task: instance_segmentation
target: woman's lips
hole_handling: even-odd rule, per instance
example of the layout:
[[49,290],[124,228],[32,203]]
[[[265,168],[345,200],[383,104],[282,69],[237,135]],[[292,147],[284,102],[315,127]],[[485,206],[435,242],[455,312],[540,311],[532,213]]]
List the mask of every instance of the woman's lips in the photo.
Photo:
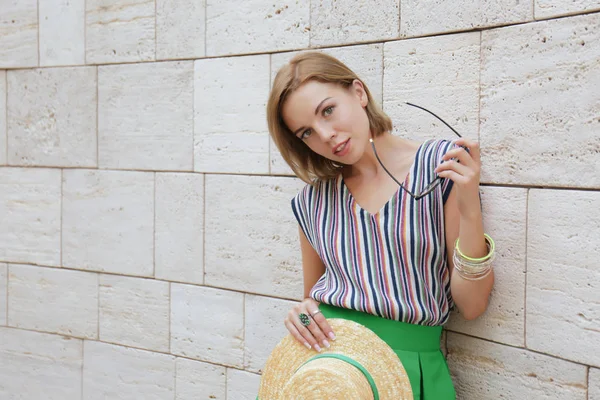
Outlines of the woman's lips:
[[339,157],[343,157],[344,156],[349,152],[350,148],[350,139],[349,139],[337,146],[336,147],[334,151],[334,155]]

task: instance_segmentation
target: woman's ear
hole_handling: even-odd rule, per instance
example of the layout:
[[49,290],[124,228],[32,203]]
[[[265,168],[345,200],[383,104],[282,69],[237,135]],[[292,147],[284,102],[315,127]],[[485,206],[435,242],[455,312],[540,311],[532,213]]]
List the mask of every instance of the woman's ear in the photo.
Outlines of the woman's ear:
[[352,89],[354,93],[358,98],[362,107],[366,107],[368,103],[368,98],[364,85],[359,79],[355,79],[352,83]]

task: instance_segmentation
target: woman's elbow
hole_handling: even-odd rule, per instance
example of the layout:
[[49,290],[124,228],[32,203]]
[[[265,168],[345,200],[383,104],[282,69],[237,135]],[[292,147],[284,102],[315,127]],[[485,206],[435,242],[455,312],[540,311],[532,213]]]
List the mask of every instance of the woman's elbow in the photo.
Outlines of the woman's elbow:
[[460,310],[461,314],[465,320],[471,321],[476,319],[485,313],[487,309],[488,305],[487,299],[479,304],[470,305],[470,307],[466,307]]

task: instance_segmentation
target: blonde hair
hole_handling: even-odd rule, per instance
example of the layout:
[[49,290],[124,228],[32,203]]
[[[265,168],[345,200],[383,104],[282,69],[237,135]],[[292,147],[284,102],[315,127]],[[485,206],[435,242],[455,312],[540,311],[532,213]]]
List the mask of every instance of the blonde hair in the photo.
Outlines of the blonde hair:
[[368,102],[365,110],[368,117],[371,134],[375,137],[392,130],[392,123],[390,119],[374,101],[369,89],[355,73],[339,60],[326,54],[312,51],[298,54],[279,70],[274,80],[267,105],[267,118],[270,135],[284,159],[298,177],[304,181],[311,184],[318,180],[325,180],[337,177],[341,171],[342,166],[314,152],[303,142],[294,135],[286,125],[282,117],[282,107],[288,96],[306,82],[312,80],[321,82],[338,84],[346,88],[350,87],[355,79],[361,81],[368,98]]

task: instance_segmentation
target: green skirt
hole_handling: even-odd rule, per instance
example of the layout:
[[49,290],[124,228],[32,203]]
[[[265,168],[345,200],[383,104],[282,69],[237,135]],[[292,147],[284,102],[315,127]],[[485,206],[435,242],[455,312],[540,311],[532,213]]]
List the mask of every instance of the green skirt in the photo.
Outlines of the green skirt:
[[452,400],[457,399],[446,361],[440,349],[440,342],[442,327],[438,325],[434,327],[410,324],[383,318],[370,314],[348,309],[321,304],[319,308],[326,318],[340,318],[355,321],[370,329],[389,345],[399,357],[409,377],[415,400]]

